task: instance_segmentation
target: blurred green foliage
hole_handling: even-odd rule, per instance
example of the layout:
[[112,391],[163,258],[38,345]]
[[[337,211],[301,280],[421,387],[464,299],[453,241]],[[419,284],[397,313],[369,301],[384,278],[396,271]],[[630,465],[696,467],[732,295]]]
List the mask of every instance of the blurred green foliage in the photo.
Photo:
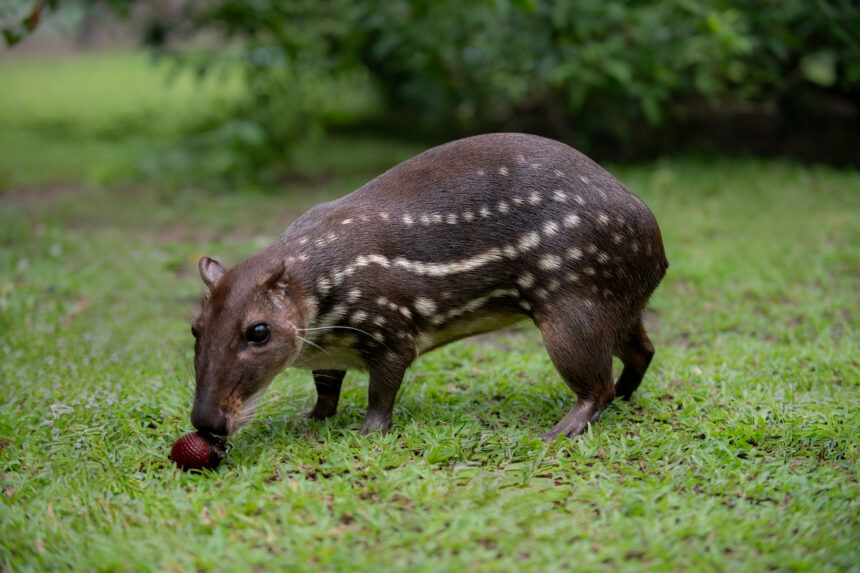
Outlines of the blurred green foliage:
[[[238,71],[247,90],[226,119],[197,138],[201,146],[220,150],[219,173],[265,175],[267,168],[327,128],[364,122],[396,132],[429,135],[437,139],[490,130],[522,130],[557,136],[587,151],[599,142],[622,149],[640,144],[643,131],[670,131],[676,121],[725,109],[761,109],[772,115],[814,114],[823,92],[844,101],[860,101],[860,6],[852,0],[632,0],[618,3],[598,0],[298,0],[192,0],[177,9],[154,11],[145,38],[149,44],[200,75]],[[135,0],[111,0],[112,7],[129,8]]]
[[309,70],[325,76],[371,78],[385,99],[379,123],[451,135],[499,129],[528,130],[558,135],[587,150],[596,139],[624,144],[636,130],[669,124],[687,109],[750,102],[779,107],[809,88],[826,89],[851,98],[860,98],[860,6],[847,0],[683,0],[611,2],[596,0],[484,0],[472,3],[455,0],[343,0],[286,2],[220,0],[191,4],[180,25],[165,24],[166,36],[188,37],[200,31],[215,32],[223,41],[195,62],[201,72],[225,64],[240,65],[250,88],[241,115],[254,127],[250,148],[284,150],[327,124],[349,120],[348,112],[337,116],[319,107],[320,97],[299,80]]

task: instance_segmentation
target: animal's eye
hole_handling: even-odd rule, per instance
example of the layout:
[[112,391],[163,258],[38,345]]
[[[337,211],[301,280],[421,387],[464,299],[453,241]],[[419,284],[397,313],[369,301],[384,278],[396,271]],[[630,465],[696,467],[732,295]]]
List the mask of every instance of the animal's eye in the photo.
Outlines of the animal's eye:
[[258,323],[248,328],[245,335],[248,342],[254,345],[263,345],[269,340],[270,334],[270,328],[268,324],[264,323]]

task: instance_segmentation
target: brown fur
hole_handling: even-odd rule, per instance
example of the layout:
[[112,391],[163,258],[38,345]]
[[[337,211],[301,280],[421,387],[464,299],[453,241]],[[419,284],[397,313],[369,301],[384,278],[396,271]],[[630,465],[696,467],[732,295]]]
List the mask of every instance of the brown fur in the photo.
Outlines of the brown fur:
[[[543,437],[578,435],[617,394],[629,398],[641,382],[654,351],[640,320],[643,308],[668,268],[657,221],[641,200],[589,158],[559,142],[522,134],[494,134],[464,139],[434,148],[395,167],[346,197],[310,209],[269,246],[227,270],[207,256],[200,260],[200,274],[210,291],[194,324],[197,387],[191,421],[201,431],[219,435],[230,434],[250,417],[254,402],[277,373],[289,365],[312,370],[319,400],[308,416],[325,419],[335,414],[342,381],[347,369],[369,370],[369,405],[362,431],[385,430],[391,427],[393,403],[406,370],[419,354],[461,338],[499,328],[530,317],[542,333],[549,356],[578,399],[568,415]],[[612,354],[621,359],[625,366],[616,386],[611,377]],[[265,343],[248,341],[267,332]]]

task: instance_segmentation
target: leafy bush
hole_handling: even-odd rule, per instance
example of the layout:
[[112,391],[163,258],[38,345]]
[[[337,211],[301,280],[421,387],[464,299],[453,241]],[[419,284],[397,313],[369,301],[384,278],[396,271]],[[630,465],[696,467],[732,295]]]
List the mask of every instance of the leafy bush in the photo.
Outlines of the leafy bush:
[[860,64],[857,39],[860,28],[860,9],[848,1],[683,0],[615,2],[595,0],[529,0],[462,2],[455,0],[348,1],[342,0],[288,2],[219,0],[194,10],[189,30],[214,30],[228,41],[223,52],[239,55],[232,60],[244,67],[250,88],[248,112],[259,119],[268,140],[287,145],[299,135],[320,125],[320,113],[299,79],[306,69],[331,75],[369,73],[383,93],[390,122],[406,116],[451,133],[507,128],[547,131],[566,136],[585,146],[596,137],[623,140],[643,124],[657,126],[673,117],[678,104],[776,100],[807,83],[857,96]]
[[[209,138],[243,155],[231,171],[242,171],[283,158],[286,152],[326,127],[374,119],[385,127],[448,136],[488,130],[515,129],[554,134],[586,149],[598,141],[622,146],[641,130],[668,126],[691,113],[713,113],[714,108],[762,109],[771,114],[815,110],[818,100],[808,96],[823,91],[849,102],[860,100],[860,10],[851,0],[683,0],[608,2],[600,0],[369,0],[294,0],[286,3],[263,0],[214,0],[188,3],[181,12],[158,13],[146,37],[163,50],[203,35],[203,52],[176,51],[177,58],[204,74],[226,67],[241,70],[248,91],[245,100]],[[374,105],[374,96],[382,95],[381,105]],[[860,113],[855,104],[846,113]]]

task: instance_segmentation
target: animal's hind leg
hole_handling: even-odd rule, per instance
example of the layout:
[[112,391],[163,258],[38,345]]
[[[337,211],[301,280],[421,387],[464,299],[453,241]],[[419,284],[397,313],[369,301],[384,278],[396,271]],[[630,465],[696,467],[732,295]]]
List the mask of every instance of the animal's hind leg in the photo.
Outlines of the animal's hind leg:
[[644,328],[641,315],[631,329],[628,335],[618,346],[615,353],[621,360],[625,364],[616,385],[615,394],[629,400],[632,394],[639,386],[654,354],[654,348]]
[[546,440],[554,440],[560,433],[572,438],[582,432],[615,397],[615,388],[612,377],[612,359],[613,335],[610,325],[582,307],[559,311],[565,305],[558,305],[552,314],[535,319],[541,331],[547,351],[554,365],[566,383],[577,394],[577,401],[567,415],[549,431],[541,436]]

